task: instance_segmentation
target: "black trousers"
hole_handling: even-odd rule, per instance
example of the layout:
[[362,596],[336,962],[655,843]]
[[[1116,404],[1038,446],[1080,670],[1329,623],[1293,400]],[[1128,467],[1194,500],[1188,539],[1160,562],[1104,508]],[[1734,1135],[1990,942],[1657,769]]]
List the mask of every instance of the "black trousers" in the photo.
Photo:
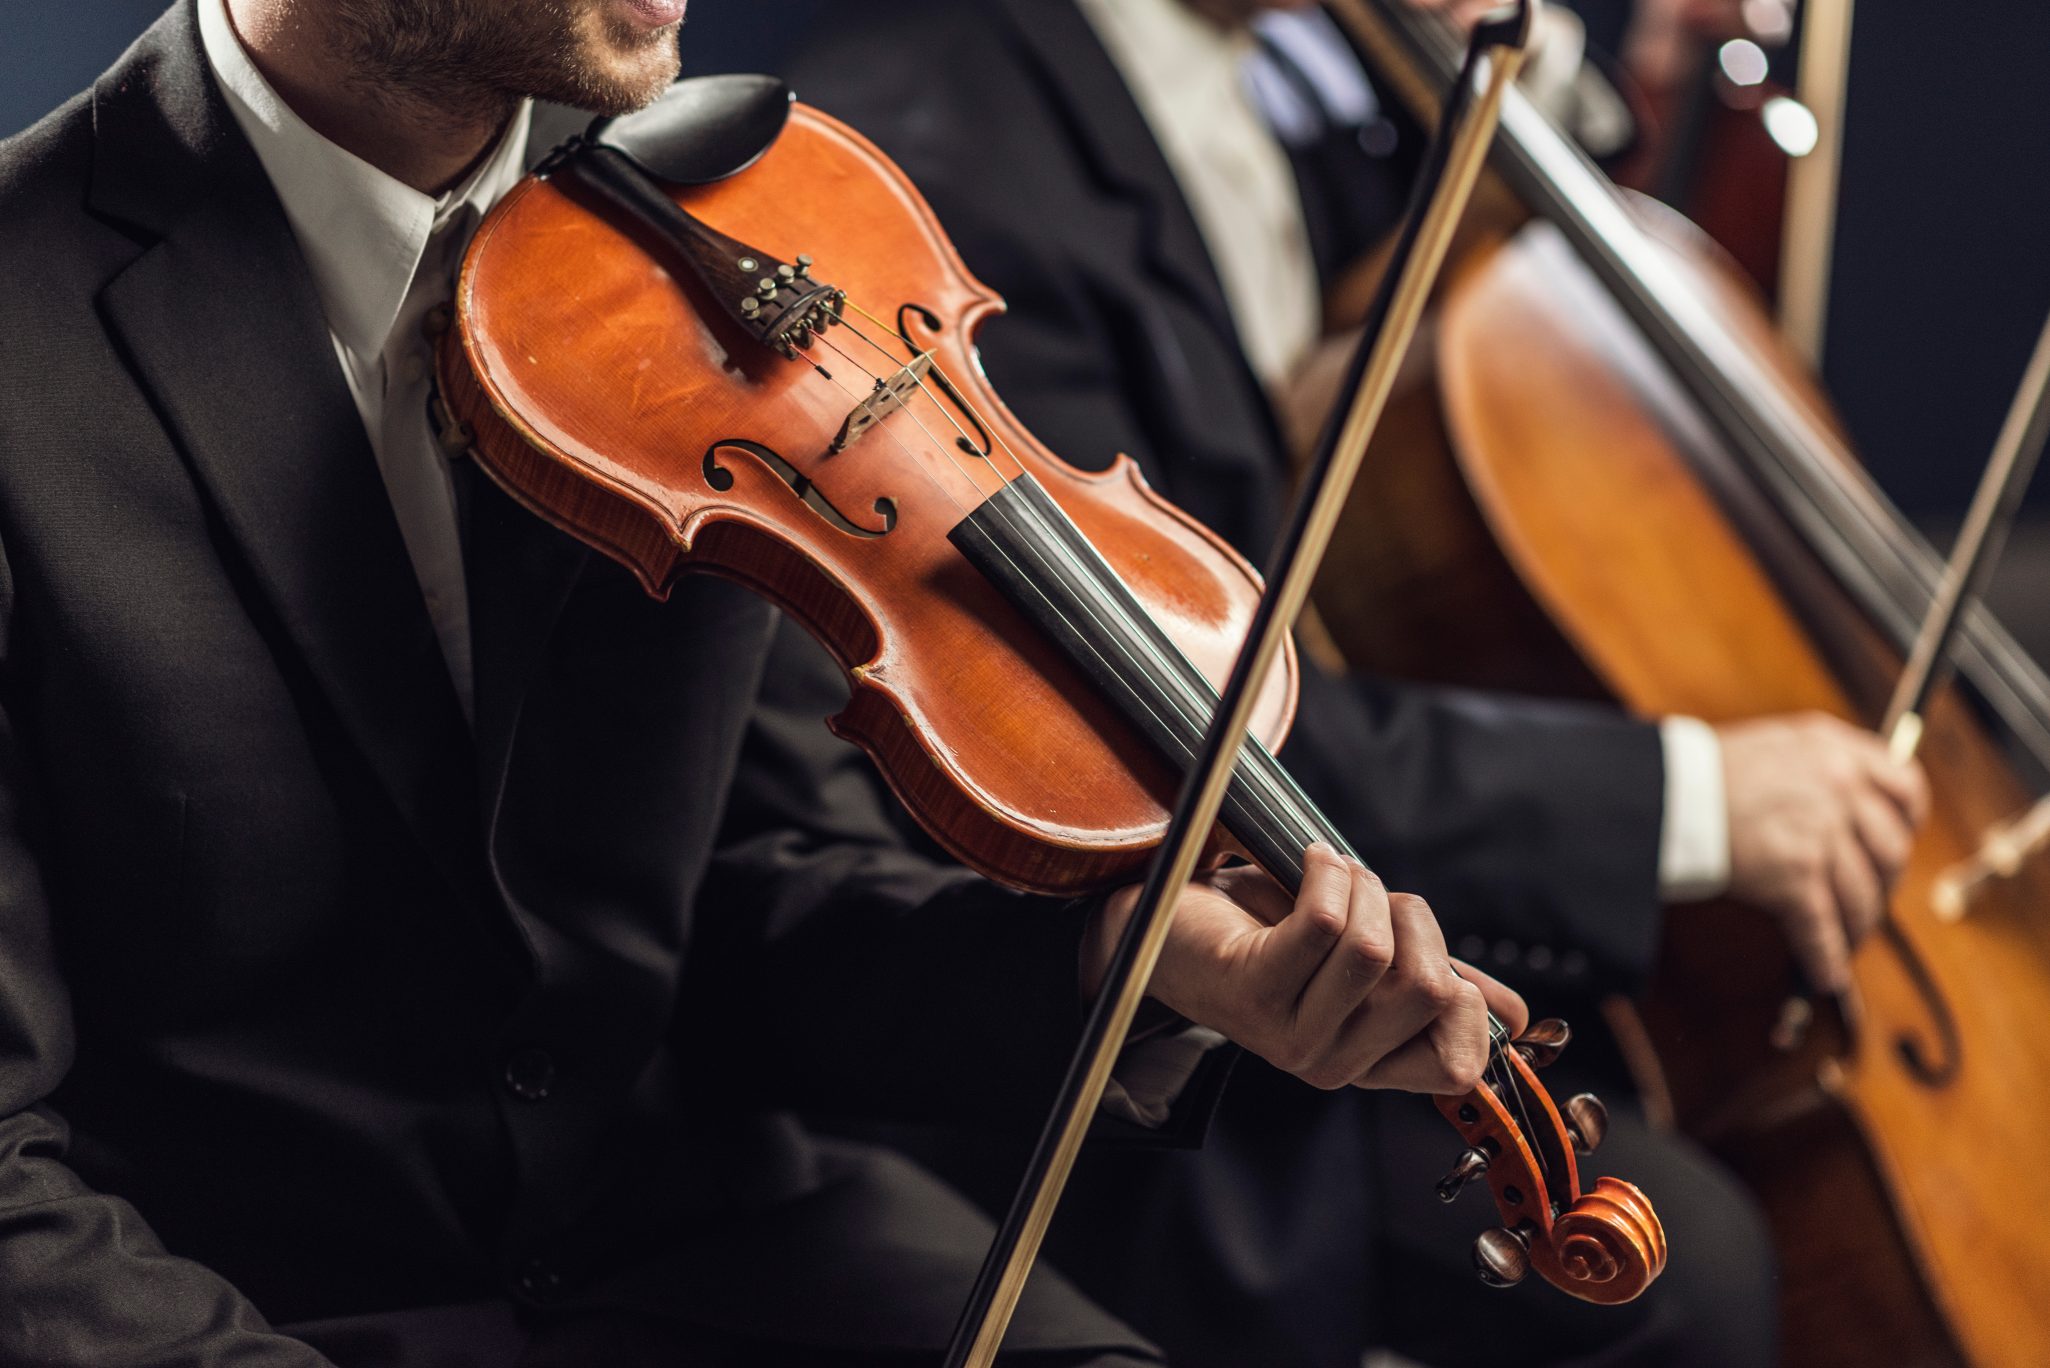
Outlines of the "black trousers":
[[[1097,1302],[1160,1346],[1177,1368],[1357,1368],[1364,1350],[1386,1347],[1434,1368],[1523,1365],[1642,1365],[1646,1368],[1769,1368],[1776,1358],[1777,1314],[1773,1252],[1762,1216],[1737,1182],[1687,1140],[1651,1131],[1612,1077],[1596,1090],[1611,1107],[1611,1132],[1585,1172],[1626,1177],[1648,1193],[1668,1232],[1671,1254],[1665,1275],[1637,1302],[1617,1308],[1582,1304],[1532,1278],[1512,1290],[1485,1287],[1472,1270],[1471,1242],[1494,1221],[1494,1207],[1480,1184],[1449,1207],[1438,1200],[1433,1185],[1460,1152],[1458,1139],[1425,1098],[1354,1091],[1319,1093],[1249,1058],[1240,1063],[1202,1150],[1168,1152],[1097,1150],[1086,1155],[1049,1237],[1046,1257]],[[1000,1200],[1018,1173],[1018,1156],[929,1143],[918,1150],[927,1163],[986,1202]],[[1569,1055],[1545,1075],[1561,1098],[1591,1084],[1571,1071]]]
[[[492,1301],[284,1328],[345,1368],[934,1368],[938,1355],[840,1352],[763,1343],[658,1317],[614,1312],[523,1318],[509,1301]],[[1160,1368],[1156,1360],[1106,1353],[1023,1352],[999,1356],[1006,1368]]]

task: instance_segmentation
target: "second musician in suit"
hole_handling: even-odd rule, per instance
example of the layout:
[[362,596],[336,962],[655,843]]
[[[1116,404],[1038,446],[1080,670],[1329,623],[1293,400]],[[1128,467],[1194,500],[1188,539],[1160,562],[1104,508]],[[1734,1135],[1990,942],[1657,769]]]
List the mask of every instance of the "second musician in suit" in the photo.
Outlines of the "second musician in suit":
[[[790,73],[799,95],[847,119],[905,165],[976,273],[1008,301],[980,338],[987,369],[1012,408],[1053,450],[1086,467],[1129,452],[1156,486],[1260,561],[1285,506],[1289,392],[1320,344],[1320,287],[1394,224],[1418,138],[1380,98],[1334,27],[1315,8],[1236,0],[875,0],[826,17]],[[1687,718],[1648,722],[1608,710],[1424,689],[1309,670],[1287,761],[1381,871],[1428,891],[1452,935],[1555,1009],[1567,1004],[1583,1037],[1560,1068],[1603,1069],[1594,999],[1643,982],[1668,910],[1724,893],[1775,913],[1818,984],[1841,982],[1849,946],[1873,925],[1924,803],[1919,773],[1890,765],[1876,739],[1826,719],[1781,719],[1717,732]],[[1463,1226],[1438,1214],[1419,1173],[1451,1158],[1427,1127],[1358,1099],[1324,1097],[1246,1066],[1202,1155],[1102,1161],[1076,1198],[1055,1257],[1192,1364],[1351,1365],[1368,1343],[1392,1343],[1433,1364],[1499,1361],[1500,1333],[1514,1329],[1534,1359],[1754,1365],[1771,1361],[1774,1323],[1769,1243],[1747,1198],[1702,1155],[1622,1114],[1604,1160],[1643,1173],[1684,1256],[1638,1308],[1593,1312],[1522,1292],[1505,1302],[1473,1287]]]

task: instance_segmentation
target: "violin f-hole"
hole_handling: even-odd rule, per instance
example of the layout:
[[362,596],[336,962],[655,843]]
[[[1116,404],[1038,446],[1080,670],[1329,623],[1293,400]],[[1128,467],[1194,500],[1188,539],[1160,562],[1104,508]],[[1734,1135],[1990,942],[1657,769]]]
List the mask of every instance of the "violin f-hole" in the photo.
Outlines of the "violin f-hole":
[[[984,460],[990,460],[992,456],[991,438],[979,415],[957,390],[949,377],[936,368],[929,377],[953,405],[958,413],[975,432],[974,440],[964,436],[957,439],[957,446],[965,453]],[[896,316],[897,335],[914,354],[926,351],[913,337],[909,318],[915,316],[928,332],[937,335],[943,330],[943,321],[933,310],[918,302],[908,302],[899,306]]]
[[753,456],[780,478],[804,504],[837,529],[853,536],[870,539],[882,537],[895,529],[897,518],[897,501],[889,497],[878,498],[872,507],[883,523],[879,528],[862,527],[846,516],[818,488],[816,484],[771,448],[748,439],[723,439],[707,449],[702,462],[704,478],[710,487],[722,493],[733,488],[734,473],[719,463],[719,452],[732,449]]

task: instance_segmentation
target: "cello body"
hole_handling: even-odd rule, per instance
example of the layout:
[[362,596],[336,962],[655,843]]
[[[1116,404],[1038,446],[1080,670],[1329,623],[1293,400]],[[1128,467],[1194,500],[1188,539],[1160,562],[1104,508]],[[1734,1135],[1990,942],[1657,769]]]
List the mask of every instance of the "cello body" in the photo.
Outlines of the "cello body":
[[[1824,397],[1773,332],[1753,289],[1700,233],[1671,212],[1606,196],[1583,217],[1530,194],[1529,163],[1511,173],[1442,293],[1430,360],[1391,410],[1319,586],[1318,607],[1351,664],[1400,677],[1616,703],[1645,718],[1682,713],[1715,722],[1817,710],[1870,726],[1882,715],[1935,564],[1858,468]],[[1921,751],[1934,809],[1892,903],[1892,925],[1859,950],[1852,1010],[1790,1019],[1796,970],[1766,919],[1725,904],[1671,910],[1659,972],[1622,1033],[1654,1106],[1724,1157],[1755,1188],[1776,1230],[1783,1291],[1783,1361],[1793,1365],[2050,1363],[2050,1266],[2035,1255],[2050,1178],[2022,1162],[2050,1114],[2050,873],[2039,863],[1982,890],[1961,920],[1938,915],[1935,882],[2040,793],[2041,674],[1980,610],[1960,654],[1961,680],[1932,699]],[[1763,435],[1798,434],[1799,450],[1776,465]]]

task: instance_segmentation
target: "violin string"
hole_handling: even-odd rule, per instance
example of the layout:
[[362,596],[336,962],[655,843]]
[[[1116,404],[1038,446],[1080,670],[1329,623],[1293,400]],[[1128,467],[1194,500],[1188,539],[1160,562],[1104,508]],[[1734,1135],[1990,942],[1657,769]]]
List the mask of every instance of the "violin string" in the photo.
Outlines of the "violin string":
[[[1288,814],[1282,811],[1260,785],[1246,782],[1240,775],[1241,796],[1248,799],[1261,817],[1274,828],[1290,832],[1305,848],[1314,837],[1314,828],[1301,813],[1293,814],[1296,819],[1292,827]],[[1130,636],[1140,644],[1156,677],[1164,679],[1172,678],[1172,667],[1144,632],[1130,632]],[[1084,599],[1083,608],[1101,640],[1106,635],[1104,610],[1115,616],[1125,616],[1123,606],[1106,597],[1102,603],[1093,604]],[[1094,577],[1094,568],[1081,562],[1065,550],[1057,538],[1041,537],[1037,539],[1063,558],[1085,583]],[[1001,521],[1014,537],[1023,540],[1027,532],[1004,504],[991,504],[989,508],[990,516]],[[1182,727],[1200,729],[1208,725],[1209,717],[1204,713],[1183,707],[1175,709]],[[928,441],[941,448],[946,447],[908,404],[904,409],[906,415]],[[959,400],[977,422],[992,433],[993,440],[1001,444],[1002,440],[979,414],[975,414],[964,396]],[[1054,604],[1054,609],[1065,625],[1079,636],[1088,639],[1064,611]],[[948,413],[944,404],[921,381],[920,389],[941,413]],[[1165,721],[1149,701],[1139,694],[1139,702],[1157,724]],[[856,334],[894,361],[896,355],[856,330]],[[855,311],[880,327],[885,326],[858,304],[850,304]],[[1027,472],[1007,445],[1003,444],[1022,477]],[[964,439],[972,444],[972,440],[949,413],[949,420]],[[911,455],[900,436],[892,430],[891,438],[900,449]],[[998,547],[1013,569],[1023,574],[1023,568]],[[878,425],[888,430],[893,426],[886,421]],[[949,381],[949,386],[958,394],[959,390]],[[1002,471],[993,470],[1001,479]]]
[[[940,377],[963,410],[987,435],[992,447],[992,459],[995,448],[1001,447],[1015,468],[1012,478],[1026,474],[1024,465],[1002,436],[976,408],[968,398],[966,392],[945,370],[936,354],[931,361],[932,371]],[[934,404],[941,409],[964,442],[973,445],[973,439],[948,410],[935,399]],[[879,329],[889,331],[889,325],[852,301],[849,306]],[[894,354],[857,329],[856,336],[894,358]],[[919,379],[920,388],[925,388],[925,381]],[[1002,472],[992,460],[992,467]],[[906,340],[907,350],[912,345]]]
[[[1010,509],[1001,504],[988,504],[992,516],[1002,521],[1015,538],[1022,540],[1027,533],[1013,516]],[[947,446],[926,425],[914,409],[907,404],[902,407],[901,411],[933,446],[946,450]],[[896,446],[916,463],[917,458],[887,419],[876,424],[877,428],[885,432]],[[1084,611],[1088,613],[1091,626],[1097,629],[1096,640],[1105,637],[1105,621],[1095,606],[1084,600],[1083,605]],[[1081,631],[1070,616],[1056,603],[1051,606],[1063,623],[1080,638],[1089,639],[1088,635]],[[1142,694],[1135,694],[1156,723],[1165,725],[1165,721]],[[1017,564],[999,544],[996,550],[1020,576],[1024,577],[1024,567]],[[1153,663],[1156,670],[1165,673],[1166,663],[1156,657]],[[857,304],[852,306],[863,316],[875,322],[873,316]],[[894,354],[869,339],[864,338],[894,360]],[[921,382],[920,388],[938,407],[938,402]],[[1185,725],[1194,719],[1185,713],[1181,719]],[[1279,816],[1269,811],[1270,819],[1278,822]],[[996,474],[1001,480],[1001,472],[992,470]],[[1020,475],[1024,473],[1021,466]],[[953,459],[949,452],[949,460]],[[857,332],[858,337],[863,335]]]
[[[1534,1135],[1526,1097],[1514,1070],[1506,1063],[1507,1032],[1489,1013],[1489,1061],[1484,1072],[1494,1091],[1512,1106],[1525,1135]],[[964,411],[988,436],[991,455],[1000,448],[1021,477],[1027,473],[1022,461],[1001,433],[976,407],[935,355],[929,365]],[[915,385],[970,449],[976,449],[973,438],[922,377],[913,375]],[[857,326],[843,320],[843,324],[855,337],[902,368],[911,364]],[[930,444],[944,451],[957,470],[962,470],[947,443],[941,441],[909,405],[902,406],[905,413]],[[1258,785],[1247,784],[1250,798],[1270,821],[1285,829],[1289,825]],[[915,455],[886,419],[876,425],[888,432],[893,443],[917,464]],[[880,330],[888,331],[888,325],[854,301],[848,301],[849,308]],[[998,504],[990,511],[1005,522],[1015,536],[1024,534],[1008,509]],[[856,369],[880,383],[880,379],[835,344],[828,341],[827,345]],[[1542,1146],[1531,1146],[1540,1168],[1549,1174],[1549,1165]],[[1096,627],[1103,627],[1103,619],[1085,602],[1085,607]],[[1072,630],[1074,623],[1056,604],[1053,609]],[[1158,714],[1141,695],[1140,702],[1159,721]],[[991,461],[991,470],[1003,480],[1003,471]],[[1303,828],[1303,814],[1298,813],[1298,835]],[[1154,652],[1156,669],[1166,666]],[[1199,719],[1185,713],[1184,723]],[[904,340],[905,349],[912,350],[912,344]],[[1012,562],[1013,569],[1023,569]]]
[[[817,337],[825,346],[872,382],[872,388],[865,393],[850,389],[848,385],[829,375],[828,379],[860,404],[866,405],[886,382],[830,339],[825,333],[818,333]],[[965,516],[968,511],[957,497],[937,480],[929,469],[899,440],[896,444],[945,496],[956,511]],[[980,480],[964,466],[954,452],[935,442],[950,466],[983,498],[987,498],[989,491],[984,490]],[[887,415],[882,415],[874,426],[888,430]]]
[[[1262,816],[1277,829],[1288,830],[1305,847],[1320,836],[1313,814],[1300,810],[1285,815],[1258,783],[1245,782],[1241,775],[1241,789]],[[993,448],[1001,448],[1022,477],[1026,472],[1025,466],[998,428],[976,409],[963,388],[948,375],[936,355],[929,364],[964,410],[988,436]],[[1488,1015],[1490,1069],[1497,1068],[1510,1040],[1506,1030],[1490,1011]],[[1506,1087],[1497,1086],[1522,1113],[1525,1129],[1529,1132],[1530,1124],[1523,1094],[1513,1069],[1501,1069],[1498,1076],[1506,1081]],[[965,445],[973,447],[973,441],[948,409],[921,379],[918,386],[955,429]],[[895,362],[897,355],[856,328],[855,335]],[[848,301],[853,310],[881,330],[888,326],[856,302]],[[1201,712],[1184,711],[1182,715],[1185,724],[1207,725],[1207,720]],[[1018,526],[1009,516],[1009,511],[999,506],[991,511],[1017,534]],[[912,418],[930,442],[938,440],[913,413]],[[1149,648],[1156,670],[1167,670],[1167,663]],[[1089,567],[1075,566],[1086,574]],[[909,350],[912,345],[906,338],[905,345]],[[1144,633],[1137,639],[1146,641]]]
[[[1534,1134],[1525,1092],[1514,1069],[1506,1064],[1506,1051],[1513,1046],[1506,1030],[1490,1011],[1489,1016],[1489,1062],[1487,1072],[1494,1076],[1496,1093],[1503,1094],[1516,1109],[1526,1134]],[[1005,439],[1000,429],[977,410],[965,391],[947,374],[936,356],[932,363],[933,372],[946,382],[967,414],[988,434],[993,447],[1001,448],[1021,474],[1025,473],[1023,462]],[[1280,815],[1254,785],[1248,785],[1265,814],[1278,825],[1285,825]],[[1307,814],[1297,813],[1298,833],[1313,832],[1315,823],[1307,819]],[[1533,1146],[1540,1165],[1549,1171],[1542,1146]],[[879,327],[886,326],[856,305],[857,311]],[[968,435],[955,423],[965,441]],[[944,409],[935,397],[935,406]]]

